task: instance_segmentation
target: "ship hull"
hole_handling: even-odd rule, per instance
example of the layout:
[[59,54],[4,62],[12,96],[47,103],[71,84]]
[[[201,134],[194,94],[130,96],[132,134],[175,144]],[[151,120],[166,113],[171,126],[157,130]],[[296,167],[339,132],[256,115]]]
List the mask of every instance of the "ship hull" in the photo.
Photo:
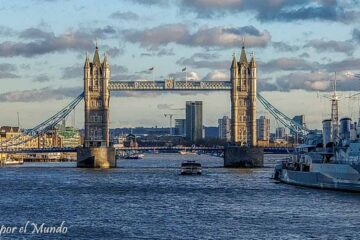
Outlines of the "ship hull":
[[306,187],[316,188],[321,189],[325,189],[341,191],[356,192],[360,193],[360,181],[342,180],[332,178],[323,174],[319,172],[307,172],[295,171],[284,169],[282,169],[278,179],[282,182],[288,184]]

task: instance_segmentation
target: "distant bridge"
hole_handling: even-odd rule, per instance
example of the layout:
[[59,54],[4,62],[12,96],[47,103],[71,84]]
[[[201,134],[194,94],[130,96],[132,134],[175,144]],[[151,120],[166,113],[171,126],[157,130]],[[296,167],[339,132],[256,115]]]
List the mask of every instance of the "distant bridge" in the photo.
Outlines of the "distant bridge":
[[[215,152],[220,152],[224,151],[224,146],[208,147],[191,147],[179,146],[153,147],[126,147],[116,148],[116,150],[121,151],[149,151],[153,150],[160,151],[188,151],[192,152],[192,151]],[[78,148],[64,147],[56,147],[52,148],[0,148],[0,153],[18,154],[45,153],[49,153],[72,152],[76,152]],[[292,147],[265,147],[264,152],[268,154],[283,154],[292,153],[295,149]]]
[[0,148],[0,153],[16,154],[21,153],[27,154],[36,153],[51,153],[70,152],[76,152],[77,150],[76,148],[64,147],[55,147],[53,148]]

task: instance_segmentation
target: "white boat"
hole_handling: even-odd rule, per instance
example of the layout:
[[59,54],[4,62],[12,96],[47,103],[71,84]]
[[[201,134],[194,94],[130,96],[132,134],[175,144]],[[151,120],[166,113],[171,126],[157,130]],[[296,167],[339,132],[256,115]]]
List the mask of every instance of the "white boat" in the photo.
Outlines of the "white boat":
[[180,153],[179,151],[180,155],[194,155],[198,154],[194,151],[180,151]]
[[24,163],[22,159],[6,159],[2,162],[3,164],[4,165],[20,165]]

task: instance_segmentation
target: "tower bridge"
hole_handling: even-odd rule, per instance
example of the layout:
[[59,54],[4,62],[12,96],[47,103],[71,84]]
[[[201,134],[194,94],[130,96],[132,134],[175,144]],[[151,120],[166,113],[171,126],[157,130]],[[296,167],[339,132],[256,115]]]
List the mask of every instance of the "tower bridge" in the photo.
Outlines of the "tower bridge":
[[[78,167],[96,167],[103,168],[116,167],[115,150],[110,144],[109,135],[109,129],[110,91],[117,91],[226,91],[230,92],[231,112],[231,140],[235,148],[228,153],[225,148],[225,166],[228,154],[230,161],[235,155],[235,161],[239,154],[246,158],[259,157],[258,152],[251,150],[239,151],[240,146],[246,146],[254,149],[256,145],[256,103],[258,95],[260,101],[273,116],[295,132],[304,134],[309,131],[293,121],[273,106],[256,91],[257,69],[254,54],[249,62],[243,45],[239,62],[234,55],[230,66],[230,81],[177,81],[173,79],[167,79],[163,81],[110,81],[110,65],[106,55],[100,61],[99,50],[96,46],[92,61],[87,53],[84,66],[84,91],[66,107],[48,119],[31,129],[26,130],[20,135],[0,143],[0,152],[46,152],[77,151],[78,161]],[[85,112],[85,129],[84,144],[82,148],[74,149],[65,148],[37,149],[24,150],[21,146],[52,129],[74,109],[84,98]]]
[[78,167],[116,167],[116,161],[114,155],[114,148],[110,147],[109,134],[109,115],[110,91],[230,91],[231,109],[231,116],[232,122],[231,127],[232,137],[231,139],[233,143],[240,146],[244,145],[253,147],[257,144],[256,137],[256,63],[253,55],[248,63],[244,45],[242,48],[240,61],[237,61],[234,54],[230,70],[231,76],[230,81],[176,81],[173,79],[167,79],[163,81],[110,81],[110,66],[106,54],[101,62],[98,47],[98,46],[96,46],[92,62],[87,53],[84,66],[84,90],[85,112],[85,129],[84,148],[78,151]]

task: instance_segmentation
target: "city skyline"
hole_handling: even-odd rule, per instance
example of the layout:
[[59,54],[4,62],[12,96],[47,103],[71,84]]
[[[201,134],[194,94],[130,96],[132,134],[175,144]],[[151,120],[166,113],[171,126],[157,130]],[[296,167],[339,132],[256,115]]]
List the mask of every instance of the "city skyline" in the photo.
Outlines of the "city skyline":
[[[346,71],[356,71],[360,65],[359,53],[360,31],[357,27],[359,4],[354,1],[295,1],[291,3],[270,0],[258,5],[249,1],[146,1],[135,0],[121,1],[108,1],[99,8],[89,1],[46,1],[34,0],[27,2],[15,2],[2,5],[3,22],[0,29],[0,78],[3,84],[0,93],[0,106],[6,114],[0,118],[1,125],[13,125],[19,111],[22,127],[31,127],[55,113],[81,92],[83,60],[87,50],[92,54],[97,38],[101,53],[107,51],[109,55],[113,80],[165,79],[169,74],[178,79],[186,78],[182,68],[187,67],[188,80],[228,80],[232,54],[239,55],[244,36],[248,53],[254,50],[258,68],[258,87],[266,98],[290,117],[305,113],[309,128],[320,127],[322,118],[326,117],[330,110],[330,104],[323,99],[318,98],[317,91],[330,91],[334,71],[338,71],[339,90],[352,91],[360,88],[359,81],[343,76]],[[204,124],[216,126],[218,117],[230,114],[229,93],[217,93],[189,95],[178,94],[126,93],[119,97],[113,94],[111,100],[110,127],[147,126],[168,126],[162,114],[172,108],[182,107],[185,101],[204,101]],[[343,100],[340,114],[357,118],[357,103],[352,102],[353,107],[346,107],[350,101]],[[76,127],[83,127],[83,109],[77,108]],[[17,19],[21,16],[31,16],[25,21]],[[326,30],[329,24],[334,31]],[[147,70],[153,67],[153,74]],[[310,24],[316,31],[309,29]],[[37,17],[39,11],[44,13]],[[162,17],[165,12],[167,17]]]

